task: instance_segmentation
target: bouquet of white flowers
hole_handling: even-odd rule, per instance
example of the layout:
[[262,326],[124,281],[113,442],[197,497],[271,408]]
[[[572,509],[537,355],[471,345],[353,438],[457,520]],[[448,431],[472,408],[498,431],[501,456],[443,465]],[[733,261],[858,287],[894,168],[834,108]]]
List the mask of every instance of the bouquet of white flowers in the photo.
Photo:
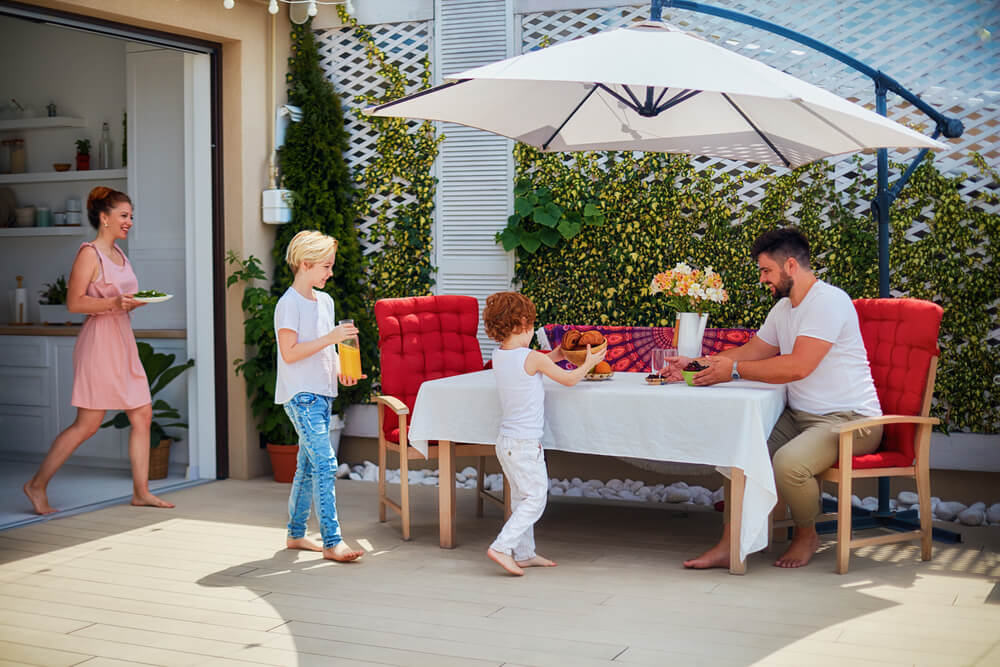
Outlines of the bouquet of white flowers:
[[696,269],[681,261],[672,269],[655,275],[650,286],[650,294],[666,294],[669,305],[679,312],[704,312],[707,305],[722,303],[728,301],[728,295],[723,286],[722,277],[709,266],[704,271]]

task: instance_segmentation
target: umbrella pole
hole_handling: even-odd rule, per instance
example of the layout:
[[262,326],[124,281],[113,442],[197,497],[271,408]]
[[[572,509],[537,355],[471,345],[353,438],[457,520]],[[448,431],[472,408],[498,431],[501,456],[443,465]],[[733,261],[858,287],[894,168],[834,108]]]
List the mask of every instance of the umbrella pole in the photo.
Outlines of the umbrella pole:
[[[662,7],[670,7],[711,15],[749,25],[790,39],[827,55],[870,77],[875,84],[876,112],[887,117],[886,95],[891,90],[930,117],[936,124],[933,139],[943,134],[947,138],[960,137],[965,129],[960,120],[945,116],[892,78],[845,53],[825,43],[769,21],[747,14],[687,0],[651,0],[650,21],[662,21]],[[871,203],[873,218],[877,225],[878,237],[879,297],[890,298],[889,234],[890,206],[927,153],[927,149],[921,150],[891,190],[888,186],[888,161],[887,148],[877,150],[877,184],[875,197]],[[890,511],[890,478],[880,477],[878,481],[878,508],[873,512],[854,511],[852,526],[856,529],[880,527],[903,531],[919,528],[915,511],[897,512]],[[936,540],[954,543],[961,541],[961,534],[934,528],[933,535]],[[833,532],[836,528],[836,521],[817,524],[818,532]]]

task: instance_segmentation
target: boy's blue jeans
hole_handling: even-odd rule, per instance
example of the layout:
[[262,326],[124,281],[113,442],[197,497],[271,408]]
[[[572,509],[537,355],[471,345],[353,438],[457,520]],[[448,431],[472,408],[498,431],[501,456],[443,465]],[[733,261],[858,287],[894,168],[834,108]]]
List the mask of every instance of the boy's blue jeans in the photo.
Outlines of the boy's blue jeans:
[[288,537],[295,539],[304,537],[311,504],[314,505],[323,541],[324,548],[332,548],[342,541],[336,508],[335,475],[338,465],[336,456],[331,446],[329,431],[333,398],[305,392],[300,392],[283,406],[299,437],[299,448],[296,471],[289,498],[289,510]]

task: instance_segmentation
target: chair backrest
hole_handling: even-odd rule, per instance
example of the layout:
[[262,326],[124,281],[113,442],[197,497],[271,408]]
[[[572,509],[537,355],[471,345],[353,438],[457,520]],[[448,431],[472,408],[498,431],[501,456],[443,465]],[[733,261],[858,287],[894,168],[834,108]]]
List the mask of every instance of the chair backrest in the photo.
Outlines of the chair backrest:
[[[919,415],[926,416],[930,406],[930,395],[933,390],[933,377],[929,374],[939,354],[938,338],[943,309],[930,301],[904,298],[892,299],[858,299],[854,301],[873,379],[884,414]],[[892,424],[885,426],[881,450],[898,452],[911,462],[914,457],[915,426],[908,424]]]
[[[454,295],[435,295],[378,300],[374,309],[378,329],[381,366],[382,393],[394,396],[404,402],[412,412],[419,387],[425,381],[483,369],[482,353],[478,339],[479,307],[475,297]],[[389,411],[383,422],[383,432],[387,435],[397,428],[397,417]]]

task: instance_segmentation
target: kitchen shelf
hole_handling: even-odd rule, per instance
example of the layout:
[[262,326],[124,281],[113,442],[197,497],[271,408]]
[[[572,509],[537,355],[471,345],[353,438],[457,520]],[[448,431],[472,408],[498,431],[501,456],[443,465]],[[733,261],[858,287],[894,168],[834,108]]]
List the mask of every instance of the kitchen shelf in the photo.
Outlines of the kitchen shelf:
[[103,170],[68,171],[62,172],[32,172],[12,174],[0,174],[0,185],[22,183],[62,182],[75,181],[93,181],[123,179],[127,179],[127,169],[109,169]]
[[74,226],[29,227],[12,227],[0,228],[0,237],[20,237],[43,236],[77,236],[82,235],[93,229],[88,225],[76,225]]
[[85,127],[86,122],[83,118],[60,116],[46,117],[25,118],[6,120],[0,120],[0,132],[36,129],[78,127]]

